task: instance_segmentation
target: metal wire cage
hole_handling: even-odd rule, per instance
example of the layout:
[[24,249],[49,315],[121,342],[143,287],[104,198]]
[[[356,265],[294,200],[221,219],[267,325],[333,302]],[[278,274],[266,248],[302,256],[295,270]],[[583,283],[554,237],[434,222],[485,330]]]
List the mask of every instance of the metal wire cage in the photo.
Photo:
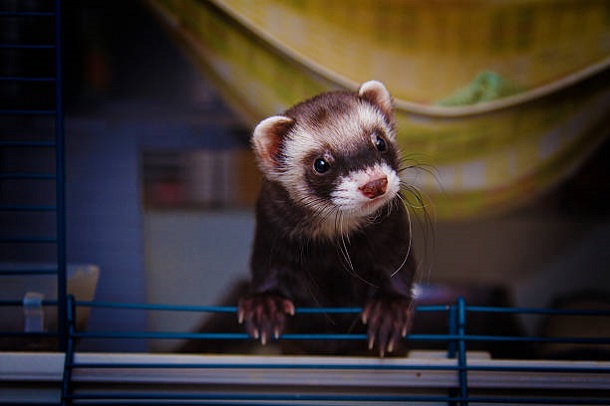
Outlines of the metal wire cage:
[[[448,321],[445,331],[407,335],[409,345],[434,345],[445,350],[427,351],[405,357],[379,359],[366,357],[253,355],[208,355],[121,353],[91,353],[78,351],[79,346],[88,340],[141,339],[248,340],[247,334],[226,332],[192,333],[161,331],[80,331],[75,324],[77,313],[93,307],[113,309],[117,318],[123,312],[137,310],[150,311],[220,313],[234,318],[235,307],[196,306],[80,301],[67,297],[67,344],[65,352],[43,353],[24,352],[3,354],[4,361],[0,369],[0,380],[9,386],[0,387],[0,399],[9,403],[80,404],[318,404],[558,404],[610,404],[610,366],[607,361],[530,359],[504,360],[491,358],[483,353],[469,350],[478,343],[494,342],[525,347],[532,344],[594,347],[610,345],[609,337],[580,337],[483,335],[469,334],[468,319],[479,313],[488,313],[497,317],[503,314],[533,314],[557,317],[593,317],[600,323],[607,323],[610,312],[599,310],[580,311],[549,309],[529,309],[469,306],[463,298],[452,304],[437,306],[418,306],[416,310],[420,319],[441,313]],[[357,340],[366,346],[366,336],[357,334],[285,334],[281,340]],[[302,317],[312,313],[359,313],[359,308],[299,308],[295,317]]]
[[[130,310],[227,313],[233,318],[235,307],[183,306],[79,302],[69,298],[68,345],[63,372],[62,400],[70,402],[91,401],[104,403],[121,402],[142,402],[216,404],[232,404],[236,402],[250,404],[565,404],[608,404],[610,400],[610,366],[607,362],[553,360],[494,360],[483,354],[467,350],[477,343],[498,342],[508,345],[546,344],[596,346],[610,344],[609,337],[531,337],[496,335],[474,335],[468,333],[467,319],[478,313],[501,314],[533,314],[568,317],[595,317],[600,323],[607,322],[610,312],[599,310],[580,311],[543,309],[527,309],[469,306],[462,298],[453,304],[438,306],[417,306],[418,317],[441,313],[447,320],[447,330],[426,334],[410,334],[406,339],[412,345],[440,344],[444,351],[426,352],[405,358],[380,359],[353,357],[187,355],[151,355],[83,354],[74,352],[76,342],[91,339],[137,339],[248,340],[247,334],[222,332],[202,333],[114,331],[80,332],[74,328],[74,312],[89,307],[111,307],[118,312]],[[359,334],[322,334],[308,332],[304,334],[285,334],[281,340],[357,340],[366,345],[367,336]],[[313,313],[360,313],[360,308],[298,308],[295,317],[301,317]]]
[[[435,348],[403,358],[328,357],[265,355],[192,355],[133,353],[87,353],[78,349],[89,340],[125,339],[249,340],[245,334],[224,332],[192,333],[165,331],[84,331],[77,324],[78,315],[93,308],[109,308],[116,317],[133,310],[144,311],[219,313],[235,318],[235,307],[175,306],[162,304],[116,303],[78,300],[67,294],[64,183],[64,162],[60,2],[11,3],[11,10],[0,11],[0,21],[18,36],[4,36],[0,45],[1,58],[14,61],[0,72],[1,104],[0,214],[6,227],[0,228],[1,261],[0,284],[15,276],[35,280],[40,277],[56,279],[56,292],[53,296],[0,299],[1,322],[23,314],[24,329],[0,328],[0,339],[10,351],[0,352],[0,404],[250,404],[254,405],[373,404],[610,404],[610,364],[607,359],[610,336],[484,335],[473,333],[469,323],[475,315],[538,315],[569,318],[588,317],[601,325],[609,323],[610,311],[508,308],[472,306],[463,299],[444,305],[418,305],[418,319],[436,315],[445,320],[444,327],[436,331],[410,334],[406,339],[413,348]],[[517,346],[550,345],[596,350],[570,359],[495,359],[475,350],[480,343]],[[322,335],[315,332],[284,335],[281,340],[347,340],[367,342],[361,334]],[[46,307],[56,314],[57,326],[50,332],[40,328],[37,317]],[[314,313],[360,313],[358,308],[298,309],[295,318]],[[52,350],[33,352],[21,344],[51,339]]]
[[[13,286],[16,276],[33,284],[46,280],[52,281],[56,291],[46,298],[31,296],[22,300],[4,296],[0,302],[3,308],[25,306],[26,310],[42,305],[55,307],[57,324],[53,331],[44,331],[36,326],[35,315],[23,323],[33,323],[21,332],[7,332],[2,335],[21,341],[28,340],[49,339],[57,343],[60,350],[66,347],[66,276],[64,173],[64,119],[62,87],[61,10],[59,1],[39,3],[3,2],[0,18],[2,26],[0,53],[3,62],[0,74],[1,103],[0,108],[0,189],[0,214],[3,226],[0,232],[0,279],[6,288]],[[11,317],[3,312],[3,318]]]

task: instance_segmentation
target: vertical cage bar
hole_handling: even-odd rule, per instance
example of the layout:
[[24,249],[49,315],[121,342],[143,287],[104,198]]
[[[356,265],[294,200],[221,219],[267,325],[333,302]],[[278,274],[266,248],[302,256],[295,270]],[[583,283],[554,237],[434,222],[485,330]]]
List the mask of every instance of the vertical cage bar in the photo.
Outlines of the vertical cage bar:
[[60,351],[65,351],[67,342],[67,295],[66,266],[65,195],[65,160],[64,127],[62,60],[62,17],[61,0],[55,0],[55,74],[56,78],[55,87],[55,131],[56,153],[56,228],[57,250],[57,276],[58,282],[57,286],[58,310],[58,343]]
[[67,334],[66,333],[65,354],[62,382],[61,395],[61,406],[64,406],[72,404],[71,396],[71,390],[72,372],[74,361],[74,337],[75,333],[76,307],[75,301],[73,296],[70,295],[66,297],[66,317],[65,321]]
[[458,363],[459,383],[460,397],[462,406],[468,406],[468,388],[467,365],[466,342],[464,338],[465,334],[466,320],[466,311],[465,300],[463,297],[459,297],[457,301],[457,321],[458,335],[460,338],[458,342]]
[[[456,305],[450,305],[448,309],[448,333],[451,337],[457,335],[458,327],[458,321]],[[453,359],[457,358],[457,350],[458,346],[455,340],[448,340],[447,358]],[[458,390],[452,386],[448,391],[448,395],[450,399],[454,399],[458,397]],[[454,400],[448,401],[448,406],[457,406],[457,402]]]
[[[458,318],[457,317],[456,306],[450,305],[448,311],[448,333],[451,337],[457,334],[457,322]],[[448,343],[447,358],[456,358],[457,354],[457,344],[454,340],[449,340]]]

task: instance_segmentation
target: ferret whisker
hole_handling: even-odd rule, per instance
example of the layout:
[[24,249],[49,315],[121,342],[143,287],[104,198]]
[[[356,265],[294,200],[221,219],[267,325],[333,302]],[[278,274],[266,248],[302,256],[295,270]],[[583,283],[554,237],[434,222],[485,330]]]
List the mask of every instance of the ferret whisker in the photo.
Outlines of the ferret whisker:
[[431,202],[431,198],[420,188],[414,185],[407,182],[401,181],[401,189],[409,193],[415,200],[414,202],[406,198],[406,202],[412,209],[421,210],[426,210],[433,205],[426,202]]
[[[427,262],[426,271],[416,273],[420,281],[430,277],[432,268],[432,264],[431,260],[425,260],[434,256],[432,254],[435,250],[435,234],[436,234],[433,205],[427,202],[431,201],[430,197],[425,194],[421,189],[413,185],[401,181],[401,192],[399,194],[408,212],[410,208],[417,211],[419,215],[415,216],[418,222],[420,231],[422,230],[423,245],[425,253],[421,255],[422,263]],[[407,192],[417,203],[404,197],[403,192]],[[416,267],[419,269],[421,264]]]
[[350,275],[354,275],[355,273],[354,267],[350,257],[343,230],[342,217],[340,213],[337,213],[335,220],[335,227],[337,231],[337,235],[339,240],[337,246],[340,253],[343,259],[344,267]]
[[341,213],[337,212],[335,220],[336,228],[338,228],[338,235],[340,239],[339,249],[345,261],[348,271],[353,275],[355,271],[347,246],[345,233],[343,229],[343,217]]
[[299,200],[298,203],[302,205],[305,209],[311,210],[314,215],[324,221],[333,216],[334,207],[326,201],[324,199],[307,197]]
[[349,234],[344,231],[343,226],[343,218],[342,214],[338,211],[336,219],[337,234],[339,238],[339,241],[337,245],[338,249],[344,260],[344,268],[349,275],[374,288],[378,288],[378,286],[367,280],[360,275],[355,268],[351,259],[349,252],[348,246],[350,243],[349,238]]
[[402,262],[398,268],[390,275],[393,277],[403,268],[411,254],[413,237],[412,236],[412,222],[411,217],[410,210],[404,199],[404,197],[399,193],[397,196],[403,204],[405,208],[405,210],[407,217],[407,221],[409,232],[409,241],[406,254],[405,255]]
[[446,193],[442,183],[438,169],[434,166],[430,164],[423,163],[413,160],[414,163],[407,165],[403,164],[407,161],[407,159],[403,159],[399,168],[397,171],[401,179],[401,184],[406,182],[413,187],[415,187],[412,183],[407,181],[404,177],[404,173],[408,171],[413,171],[417,174],[418,172],[422,172],[430,176],[434,180],[436,184],[439,188],[441,192]]
[[434,168],[433,165],[428,164],[425,162],[429,162],[431,158],[425,154],[419,153],[404,153],[402,146],[400,149],[400,164],[407,164],[411,167],[427,167]]

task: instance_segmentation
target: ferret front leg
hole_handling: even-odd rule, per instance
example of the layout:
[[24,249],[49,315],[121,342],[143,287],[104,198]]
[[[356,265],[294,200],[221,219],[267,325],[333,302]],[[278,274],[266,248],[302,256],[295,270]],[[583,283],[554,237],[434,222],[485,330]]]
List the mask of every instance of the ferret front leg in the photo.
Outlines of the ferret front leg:
[[379,356],[382,357],[387,353],[392,353],[398,348],[412,326],[414,313],[412,299],[401,296],[385,296],[381,295],[368,301],[363,308],[362,317],[362,322],[367,326],[368,342],[369,350],[372,350],[376,345],[379,351]]
[[288,315],[292,316],[295,312],[295,308],[292,301],[282,296],[272,293],[259,293],[247,298],[243,298],[239,301],[238,308],[238,320],[240,324],[245,323],[245,327],[248,334],[255,339],[260,341],[262,345],[266,345],[270,338],[277,339],[283,333]]

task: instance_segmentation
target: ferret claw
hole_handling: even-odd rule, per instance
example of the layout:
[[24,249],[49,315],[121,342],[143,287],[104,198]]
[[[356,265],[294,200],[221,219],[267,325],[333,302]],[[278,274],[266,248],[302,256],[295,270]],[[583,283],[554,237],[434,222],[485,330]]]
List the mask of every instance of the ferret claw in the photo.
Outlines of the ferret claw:
[[394,349],[394,341],[389,341],[387,347],[387,351],[388,353],[392,353]]
[[289,315],[294,316],[295,312],[295,307],[293,303],[289,300],[287,300],[287,299],[283,301],[284,308],[284,312]]
[[368,321],[368,307],[366,307],[363,311],[361,315],[361,320],[364,325],[367,325]]

